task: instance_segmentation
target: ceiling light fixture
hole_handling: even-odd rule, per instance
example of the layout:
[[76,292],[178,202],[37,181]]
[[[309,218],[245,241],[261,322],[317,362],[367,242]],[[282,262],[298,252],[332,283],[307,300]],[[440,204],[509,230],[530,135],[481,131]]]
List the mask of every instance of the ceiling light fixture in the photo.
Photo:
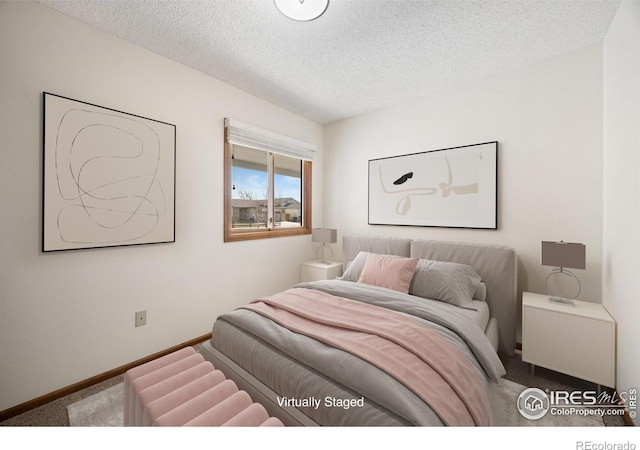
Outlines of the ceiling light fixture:
[[286,16],[297,21],[311,21],[321,16],[326,10],[330,0],[274,0],[276,7]]

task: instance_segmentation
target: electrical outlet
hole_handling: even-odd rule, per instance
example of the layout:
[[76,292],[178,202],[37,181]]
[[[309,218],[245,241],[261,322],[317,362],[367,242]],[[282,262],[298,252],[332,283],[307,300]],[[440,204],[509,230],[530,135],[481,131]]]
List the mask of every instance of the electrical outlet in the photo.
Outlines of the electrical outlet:
[[143,311],[139,311],[135,313],[135,326],[137,327],[141,326],[146,325],[147,317],[147,311],[145,310]]

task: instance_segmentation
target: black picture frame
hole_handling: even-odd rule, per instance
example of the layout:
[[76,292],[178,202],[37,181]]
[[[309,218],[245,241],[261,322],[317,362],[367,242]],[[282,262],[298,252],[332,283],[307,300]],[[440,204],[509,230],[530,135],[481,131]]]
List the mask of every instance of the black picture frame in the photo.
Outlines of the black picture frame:
[[368,160],[368,224],[373,225],[385,225],[483,229],[498,229],[498,141],[482,143]]

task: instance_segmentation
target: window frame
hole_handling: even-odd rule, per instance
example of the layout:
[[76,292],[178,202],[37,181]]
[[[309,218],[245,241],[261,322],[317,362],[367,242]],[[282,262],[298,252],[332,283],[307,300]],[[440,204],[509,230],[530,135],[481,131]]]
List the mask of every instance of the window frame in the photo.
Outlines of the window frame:
[[[232,196],[233,144],[229,142],[227,125],[224,129],[224,242],[231,242],[282,237],[306,235],[311,234],[312,226],[312,162],[301,158],[302,166],[302,223],[300,227],[292,228],[287,227],[276,228],[272,221],[268,228],[254,229],[233,229],[232,225],[233,213]],[[269,196],[267,200],[269,205],[269,217],[275,217],[274,196],[274,181],[271,173],[269,180]],[[266,152],[273,163],[274,153],[259,149]]]

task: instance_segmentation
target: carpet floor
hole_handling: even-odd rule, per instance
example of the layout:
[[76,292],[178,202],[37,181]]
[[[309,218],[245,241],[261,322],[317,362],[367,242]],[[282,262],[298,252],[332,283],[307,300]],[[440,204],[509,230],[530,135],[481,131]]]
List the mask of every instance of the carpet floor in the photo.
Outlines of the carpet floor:
[[[514,399],[522,390],[522,386],[553,390],[595,390],[594,384],[542,368],[536,368],[535,375],[530,374],[528,366],[517,353],[513,358],[502,358],[507,374],[499,387],[500,392],[493,407],[499,411],[496,415],[496,425],[513,426],[625,426],[622,417],[584,417],[580,416],[559,418],[546,417],[538,421],[529,421],[518,414]],[[121,401],[121,386],[123,374],[108,380],[49,403],[2,422],[0,426],[70,426],[70,416],[75,426],[86,426],[97,424],[104,426],[119,426],[122,420],[118,413],[119,406],[114,406],[114,402]]]

